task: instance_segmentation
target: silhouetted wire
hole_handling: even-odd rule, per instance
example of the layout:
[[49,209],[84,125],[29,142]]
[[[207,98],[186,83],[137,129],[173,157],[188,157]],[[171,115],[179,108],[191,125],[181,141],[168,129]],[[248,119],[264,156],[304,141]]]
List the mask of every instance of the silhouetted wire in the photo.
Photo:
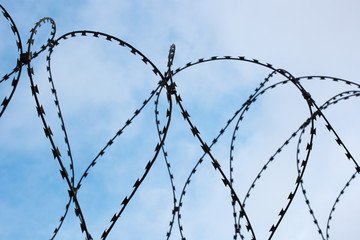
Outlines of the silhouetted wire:
[[[320,109],[324,111],[326,109],[330,106],[334,105],[340,101],[346,100],[352,97],[360,96],[359,91],[347,91],[342,93],[341,93],[334,96],[330,99],[320,106]],[[323,236],[324,231],[322,229],[319,224],[319,222],[315,215],[315,212],[311,206],[309,197],[308,196],[306,190],[304,186],[304,182],[305,181],[301,180],[301,186],[303,195],[305,199],[305,203],[306,203],[309,209],[309,212],[313,218],[313,221],[316,226],[318,230],[318,232],[321,236],[322,239],[325,239],[324,234]],[[299,137],[298,143],[297,158],[297,169],[299,174],[300,172],[300,161],[299,157],[300,151],[300,146],[299,148],[302,138],[303,133],[304,134],[305,130],[308,125],[308,121],[307,121],[301,126],[302,130]],[[342,195],[344,191],[349,185],[352,178],[350,180],[341,192],[338,198]],[[333,210],[335,210],[335,208],[333,208],[328,219],[327,229],[328,227],[329,229],[329,224]],[[318,112],[317,112],[311,117],[315,119],[318,115]],[[327,239],[328,237],[325,238]]]
[[20,58],[17,59],[16,65],[13,70],[9,73],[5,74],[0,80],[0,84],[4,82],[9,80],[9,79],[14,73],[18,73],[16,77],[13,78],[11,85],[12,85],[12,89],[8,96],[5,96],[5,97],[1,103],[0,108],[1,109],[0,114],[0,119],[1,117],[12,98],[18,84],[21,74],[24,59],[23,58],[23,51],[22,44],[19,32],[16,26],[16,25],[11,17],[3,6],[0,3],[0,8],[2,13],[5,18],[9,22],[11,29],[13,33],[16,37],[16,44],[17,48],[20,53]]
[[[275,233],[292,203],[295,195],[300,187],[311,216],[319,234],[322,239],[329,239],[330,224],[336,207],[345,191],[360,171],[360,167],[354,157],[326,117],[324,112],[328,107],[351,98],[360,96],[360,90],[345,91],[332,97],[319,107],[310,94],[300,83],[304,80],[325,80],[340,83],[359,88],[359,84],[343,79],[326,76],[313,76],[295,77],[283,69],[278,69],[267,63],[263,63],[256,59],[247,58],[243,56],[235,57],[230,56],[203,58],[188,63],[183,67],[172,70],[175,53],[175,44],[171,45],[168,57],[167,70],[164,74],[141,52],[123,40],[105,33],[93,31],[74,31],[64,34],[55,40],[56,28],[55,22],[50,18],[44,18],[36,23],[27,42],[27,50],[24,54],[20,34],[13,20],[3,6],[0,5],[3,15],[10,25],[12,32],[17,38],[16,42],[19,53],[16,67],[7,74],[0,80],[0,84],[4,83],[16,72],[17,76],[13,78],[11,92],[2,100],[0,119],[13,96],[21,74],[22,67],[26,66],[33,96],[35,101],[37,113],[44,127],[44,132],[51,145],[53,156],[58,162],[62,179],[66,182],[68,187],[69,201],[65,207],[65,212],[60,218],[59,224],[55,229],[51,239],[55,239],[66,218],[72,201],[74,205],[75,215],[79,218],[81,231],[85,233],[86,239],[93,239],[87,226],[77,195],[85,179],[97,162],[117,139],[150,102],[154,98],[155,123],[158,137],[158,142],[154,154],[145,167],[145,171],[136,181],[130,194],[122,200],[119,211],[114,213],[109,226],[102,234],[100,238],[105,240],[147,176],[161,152],[163,156],[168,173],[171,187],[173,203],[172,215],[166,236],[169,240],[174,228],[175,219],[177,219],[179,233],[182,239],[186,239],[181,218],[181,213],[187,188],[199,167],[204,160],[205,156],[209,157],[211,163],[229,192],[233,211],[234,225],[234,239],[240,238],[245,239],[242,229],[243,224],[252,239],[256,239],[256,232],[251,223],[257,219],[252,219],[247,212],[245,206],[262,174],[267,170],[274,161],[279,153],[299,134],[296,157],[297,165],[297,176],[295,176],[295,186],[289,194],[285,206],[279,211],[278,220],[274,222],[269,230],[270,233],[268,239],[272,239]],[[92,37],[116,43],[129,51],[146,65],[150,65],[153,72],[160,80],[143,103],[98,153],[85,170],[76,183],[74,172],[75,168],[69,139],[62,113],[58,96],[51,70],[51,57],[54,50],[63,42],[74,37]],[[268,75],[227,122],[210,144],[205,142],[195,124],[190,117],[190,113],[183,104],[174,79],[178,73],[190,67],[197,65],[216,61],[235,61],[240,63],[245,62],[262,67],[271,71]],[[309,111],[309,116],[299,128],[291,134],[262,167],[250,186],[242,202],[234,186],[234,159],[235,141],[240,124],[254,102],[267,93],[279,86],[292,84],[302,96]],[[318,118],[323,119],[327,128],[331,133],[340,147],[344,150],[346,157],[354,163],[356,171],[340,192],[331,210],[327,221],[326,232],[326,238],[312,207],[304,185],[303,177],[310,158],[310,154],[314,147],[314,140],[316,133],[316,125]],[[201,148],[203,153],[190,172],[179,195],[177,193],[174,182],[174,176],[165,146],[166,138],[170,126],[173,110],[173,101],[174,99],[184,119]],[[39,98],[39,89],[34,80],[35,72],[30,62],[46,50],[48,48],[47,63],[48,79],[51,85],[51,90],[58,113],[70,162],[71,175],[69,176],[59,149],[54,140],[52,131],[45,115],[45,110]],[[230,127],[233,122],[235,126],[231,138],[229,157],[229,177],[228,177],[211,151],[213,147]],[[43,24],[50,24],[51,28],[50,36],[45,43],[36,51],[31,51],[35,41],[36,33]],[[167,97],[166,123],[161,126],[159,116],[159,99],[163,90]],[[306,143],[304,160],[300,162],[299,155],[301,151],[300,144],[305,131],[309,127],[309,137]],[[270,80],[276,75],[281,76],[284,80],[270,84]]]

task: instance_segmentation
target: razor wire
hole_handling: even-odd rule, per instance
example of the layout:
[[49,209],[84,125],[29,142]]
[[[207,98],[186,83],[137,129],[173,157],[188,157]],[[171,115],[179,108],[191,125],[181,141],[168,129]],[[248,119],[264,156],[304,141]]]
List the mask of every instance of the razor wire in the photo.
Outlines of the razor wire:
[[[4,84],[12,79],[10,91],[1,103],[0,118],[10,103],[20,79],[22,68],[26,68],[35,105],[38,116],[43,125],[45,136],[50,142],[52,152],[59,165],[61,177],[66,183],[68,188],[69,200],[66,204],[65,211],[53,233],[50,239],[55,239],[63,224],[73,201],[75,214],[79,219],[81,230],[88,240],[93,239],[91,232],[88,228],[77,194],[90,172],[105,153],[149,103],[154,100],[155,123],[157,131],[158,142],[155,147],[155,152],[145,167],[144,173],[135,181],[132,191],[120,202],[121,206],[111,219],[108,228],[104,230],[100,238],[105,240],[126,208],[132,201],[133,197],[146,178],[156,160],[162,155],[167,167],[173,200],[172,216],[165,238],[169,240],[177,222],[177,227],[182,239],[186,240],[186,235],[182,221],[181,214],[187,189],[201,164],[207,156],[224,185],[229,190],[234,220],[234,232],[233,239],[246,239],[245,233],[252,239],[256,239],[256,232],[252,224],[253,220],[249,215],[245,206],[262,175],[276,161],[278,154],[298,136],[296,153],[297,173],[292,191],[288,194],[287,203],[279,210],[278,219],[270,226],[268,239],[272,239],[291,205],[296,194],[301,191],[320,238],[324,240],[330,238],[330,225],[335,210],[346,190],[360,172],[360,165],[342,140],[326,116],[326,110],[340,102],[360,96],[360,84],[346,80],[327,76],[313,76],[295,77],[286,70],[277,68],[268,63],[263,63],[256,59],[247,58],[243,56],[235,57],[230,56],[202,58],[194,62],[189,62],[183,67],[172,70],[175,53],[175,44],[170,47],[166,71],[163,75],[156,65],[140,51],[128,43],[114,36],[105,33],[94,31],[73,31],[56,38],[56,26],[54,20],[50,18],[42,18],[30,31],[31,35],[27,41],[27,46],[23,46],[20,35],[14,21],[4,7],[0,5],[3,16],[7,20],[16,39],[16,44],[19,54],[15,67],[1,78],[0,84]],[[137,60],[143,62],[145,66],[150,67],[153,72],[160,80],[143,103],[105,145],[87,167],[76,183],[75,179],[74,162],[69,139],[61,109],[51,70],[51,57],[55,49],[65,41],[77,37],[90,37],[115,43],[131,52]],[[272,71],[259,85],[242,105],[226,123],[211,143],[207,143],[200,133],[189,112],[183,103],[177,88],[175,76],[182,71],[195,66],[218,61],[246,62]],[[309,112],[309,117],[290,135],[261,168],[242,200],[234,186],[234,155],[236,138],[241,124],[252,104],[266,94],[283,85],[293,85],[301,94]],[[326,127],[346,156],[353,164],[355,171],[340,192],[330,211],[325,232],[321,227],[306,190],[303,178],[314,144],[318,119],[323,119]],[[190,172],[179,194],[175,189],[173,172],[165,146],[167,133],[169,129],[174,107],[175,102],[177,106],[203,153]],[[40,92],[35,80],[35,72],[31,61],[46,51],[49,51],[46,58],[47,64],[48,79],[51,85],[51,90],[63,133],[68,156],[70,160],[68,173],[65,163],[53,136],[52,127],[48,122],[44,108],[38,96]],[[347,85],[356,89],[339,93],[320,105],[316,103],[312,96],[303,86],[303,81],[320,81],[332,81],[338,84]],[[227,175],[211,151],[214,146],[226,131],[232,131],[230,147],[229,170]],[[50,25],[51,29],[50,38],[35,52],[33,48],[37,32],[42,25]],[[160,125],[159,118],[159,98],[163,90],[167,97],[166,124]],[[307,131],[308,136],[305,149],[301,148],[301,144]],[[276,74],[284,80],[276,82],[271,82]],[[305,158],[301,161],[299,155],[304,150]],[[236,126],[231,128],[232,123]]]

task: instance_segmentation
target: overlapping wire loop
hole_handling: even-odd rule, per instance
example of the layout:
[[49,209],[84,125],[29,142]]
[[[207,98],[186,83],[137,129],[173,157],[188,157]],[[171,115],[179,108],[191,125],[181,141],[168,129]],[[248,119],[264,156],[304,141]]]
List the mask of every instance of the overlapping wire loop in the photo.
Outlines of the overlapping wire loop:
[[[27,47],[23,47],[20,34],[13,20],[4,7],[0,5],[2,14],[9,23],[12,31],[15,36],[19,54],[16,64],[12,70],[1,78],[0,84],[12,81],[10,91],[1,102],[0,117],[3,115],[13,96],[19,81],[23,67],[27,69],[28,76],[30,80],[32,94],[35,100],[37,113],[44,127],[44,132],[51,145],[53,155],[60,167],[61,176],[68,186],[69,200],[66,206],[66,210],[50,239],[55,239],[63,223],[73,202],[76,216],[79,218],[81,229],[87,239],[93,239],[91,232],[87,225],[77,194],[90,170],[111,146],[148,104],[151,100],[155,98],[155,114],[158,140],[153,157],[147,164],[144,173],[135,181],[131,193],[121,201],[121,208],[112,216],[109,227],[104,230],[101,239],[107,238],[118,220],[147,176],[156,160],[162,155],[166,163],[173,196],[173,206],[169,229],[165,239],[169,239],[175,227],[176,219],[178,224],[178,230],[182,239],[186,239],[183,229],[181,214],[185,193],[194,175],[206,156],[210,159],[211,163],[220,176],[225,186],[230,192],[234,221],[234,239],[245,239],[244,232],[248,232],[252,239],[256,239],[256,232],[251,223],[253,221],[246,211],[245,205],[261,176],[276,159],[277,155],[292,141],[298,136],[297,155],[297,175],[294,188],[288,195],[287,203],[279,211],[278,220],[270,227],[268,239],[272,239],[293,201],[295,195],[301,190],[321,239],[329,239],[329,232],[331,220],[336,207],[345,191],[360,172],[360,167],[357,161],[326,117],[325,110],[339,102],[360,96],[360,84],[342,79],[324,76],[315,76],[295,77],[285,70],[276,68],[270,64],[260,62],[256,59],[251,59],[244,57],[234,57],[228,56],[207,58],[188,63],[184,67],[172,70],[175,53],[175,44],[170,47],[167,66],[167,70],[164,75],[145,55],[128,43],[116,37],[104,33],[93,31],[74,31],[55,38],[56,29],[54,21],[50,18],[44,18],[36,23],[27,42]],[[51,57],[54,49],[68,39],[80,36],[84,36],[97,38],[118,43],[120,47],[126,48],[145,64],[150,65],[154,74],[161,79],[150,95],[101,150],[88,166],[77,182],[75,181],[74,162],[66,128],[51,71]],[[267,69],[271,72],[259,85],[249,97],[247,101],[235,112],[211,143],[205,142],[195,124],[191,121],[190,114],[183,104],[174,78],[178,73],[196,65],[216,61],[228,61],[247,62]],[[264,94],[281,85],[290,84],[295,86],[302,95],[309,112],[309,116],[297,130],[290,135],[260,170],[242,201],[234,187],[234,172],[233,168],[235,141],[241,123],[252,104]],[[335,201],[328,218],[326,232],[321,229],[306,192],[303,178],[313,147],[313,141],[316,134],[317,117],[323,119],[327,128],[349,160],[353,162],[355,170]],[[203,154],[191,171],[180,193],[176,192],[173,180],[173,171],[164,145],[171,121],[174,101],[179,108],[185,121],[202,149]],[[66,167],[62,156],[53,138],[53,133],[46,117],[44,108],[39,98],[39,89],[36,83],[32,60],[45,52],[48,49],[47,62],[47,68],[52,92],[63,132],[70,162],[69,168]],[[320,106],[316,103],[309,92],[303,87],[302,82],[306,80],[314,81],[319,79],[347,85],[355,89],[338,93]],[[231,131],[230,126],[231,122],[235,124],[233,131],[230,149],[230,168],[228,175],[221,166],[211,150],[226,131]],[[51,26],[51,32],[47,42],[36,51],[33,50],[37,32],[44,23]],[[166,123],[162,127],[158,118],[158,108],[159,98],[162,91],[166,92],[168,102]],[[301,148],[300,144],[306,131],[310,132],[305,149]],[[276,75],[282,76],[283,81],[273,83],[269,81]],[[299,155],[304,150],[305,158],[301,161]]]

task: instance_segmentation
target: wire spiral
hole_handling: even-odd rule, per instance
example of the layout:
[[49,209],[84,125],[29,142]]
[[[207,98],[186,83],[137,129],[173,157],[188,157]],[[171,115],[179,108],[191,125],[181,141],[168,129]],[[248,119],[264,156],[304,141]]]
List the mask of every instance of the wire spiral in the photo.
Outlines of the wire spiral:
[[[162,155],[167,167],[171,188],[173,203],[172,215],[165,238],[170,239],[177,223],[177,229],[182,239],[186,240],[186,235],[181,217],[186,192],[192,180],[203,162],[208,158],[230,194],[230,203],[232,207],[234,223],[233,239],[257,239],[253,221],[246,208],[246,203],[251,200],[251,195],[265,172],[269,170],[276,161],[279,154],[293,141],[297,141],[296,158],[297,174],[294,178],[294,185],[283,207],[278,210],[278,217],[269,228],[268,240],[273,238],[293,202],[295,195],[301,192],[320,238],[324,240],[330,238],[330,226],[335,210],[346,190],[355,179],[360,171],[360,167],[354,156],[345,144],[326,116],[326,110],[339,103],[360,96],[360,84],[346,80],[327,76],[312,76],[296,77],[285,70],[277,68],[267,63],[263,63],[256,59],[247,58],[242,56],[236,57],[229,56],[204,58],[188,63],[185,66],[172,70],[175,54],[175,44],[171,45],[169,52],[166,72],[162,74],[158,67],[140,51],[128,43],[116,37],[105,33],[94,31],[73,31],[56,38],[56,26],[54,20],[50,18],[44,18],[36,23],[27,42],[27,46],[23,46],[19,32],[13,20],[4,7],[0,5],[3,16],[7,20],[16,39],[16,43],[19,53],[15,67],[1,78],[0,84],[5,84],[12,79],[10,92],[5,96],[1,104],[0,113],[1,119],[12,99],[21,76],[22,68],[26,68],[35,105],[38,116],[43,125],[45,136],[50,142],[52,152],[59,165],[61,177],[67,185],[69,197],[64,213],[50,238],[55,239],[68,215],[69,210],[73,205],[75,213],[79,220],[81,229],[87,239],[93,239],[77,195],[88,176],[104,154],[150,103],[153,99],[154,103],[155,122],[158,138],[152,158],[148,162],[142,175],[136,180],[130,193],[120,201],[121,206],[110,219],[110,223],[99,238],[104,240],[108,237],[123,212],[132,201],[134,196],[147,177],[155,162]],[[69,38],[90,37],[115,43],[120,47],[127,49],[134,57],[152,70],[156,77],[160,79],[156,86],[149,95],[124,124],[113,136],[90,163],[77,181],[75,175],[74,158],[71,149],[69,137],[60,105],[59,99],[52,74],[51,61],[53,52]],[[241,106],[236,110],[211,143],[205,141],[191,117],[189,111],[183,103],[177,87],[176,77],[180,72],[198,65],[221,61],[245,62],[266,69],[270,72]],[[298,91],[307,107],[308,111],[308,116],[305,120],[284,142],[270,157],[257,174],[242,200],[235,186],[235,151],[239,146],[235,145],[241,123],[245,118],[247,113],[256,101],[283,85],[291,85]],[[306,190],[306,185],[303,179],[313,149],[316,132],[320,119],[324,122],[326,127],[347,158],[352,162],[355,171],[341,190],[330,211],[327,221],[326,230],[322,229]],[[201,148],[203,153],[191,170],[180,192],[176,191],[173,171],[165,145],[175,106],[180,111],[191,132]],[[58,146],[54,140],[53,127],[49,122],[39,96],[40,92],[37,84],[35,71],[31,61],[46,52],[47,72],[55,105],[61,125],[68,156],[70,160],[68,169]],[[309,91],[304,88],[303,82],[308,81],[312,82],[323,80],[355,88],[337,94],[322,104],[317,104]],[[232,132],[229,155],[229,170],[227,174],[213,153],[212,148],[226,132]],[[46,43],[34,51],[34,45],[37,32],[44,25],[50,25],[51,31]],[[159,118],[159,100],[161,93],[165,93],[167,97],[166,123],[161,126]],[[281,77],[281,81],[273,82],[274,76]],[[306,156],[301,160],[300,154]],[[302,147],[304,140],[306,147]]]

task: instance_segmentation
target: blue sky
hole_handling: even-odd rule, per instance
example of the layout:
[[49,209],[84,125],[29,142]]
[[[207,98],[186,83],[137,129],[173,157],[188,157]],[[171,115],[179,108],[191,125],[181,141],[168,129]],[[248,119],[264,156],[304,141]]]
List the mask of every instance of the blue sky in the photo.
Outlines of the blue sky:
[[[173,69],[214,56],[245,56],[286,70],[296,77],[311,75],[323,75],[341,78],[360,84],[358,76],[360,34],[358,29],[360,4],[356,1],[309,1],[293,2],[277,0],[271,1],[154,1],[48,1],[2,0],[1,4],[10,13],[20,33],[24,47],[33,26],[43,17],[52,17],[56,24],[56,39],[66,33],[77,30],[92,30],[106,33],[119,38],[135,47],[154,63],[162,73],[166,71],[168,51],[171,44],[177,45]],[[160,79],[140,59],[114,42],[88,37],[75,37],[62,42],[55,48],[51,58],[52,74],[63,114],[74,160],[76,182],[91,161],[150,95]],[[59,174],[59,165],[53,158],[49,141],[45,137],[42,124],[37,114],[28,76],[25,67],[13,98],[0,120],[0,239],[49,239],[65,209],[68,199],[68,187]],[[158,139],[156,130],[153,98],[133,122],[99,160],[82,184],[78,196],[90,232],[95,239],[99,239],[115,212],[119,212],[124,197],[129,195],[136,180],[143,174],[146,164],[153,156]],[[203,140],[210,144],[227,122],[271,71],[251,63],[236,61],[216,61],[187,68],[174,76],[178,92]],[[299,91],[290,83],[269,91],[252,104],[239,127],[234,147],[234,187],[240,199],[244,198],[253,180],[266,162],[306,119],[310,114]],[[219,173],[214,170],[209,157],[205,157],[186,190],[181,211],[181,223],[185,239],[233,239],[234,225],[229,189],[224,187]],[[166,239],[173,205],[171,188],[164,158],[160,155],[143,183],[109,235],[107,239]],[[338,195],[356,169],[354,163],[348,160],[332,134],[326,129],[324,121],[320,118],[316,123],[317,133],[314,139],[314,147],[303,179],[310,203],[324,232],[329,213]],[[276,157],[256,185],[246,203],[246,210],[258,239],[268,239],[270,226],[276,221],[296,180],[296,138]],[[178,198],[191,170],[202,155],[201,144],[193,136],[188,125],[183,119],[179,106],[174,102],[172,118],[165,145],[172,168]],[[330,239],[355,239],[359,234],[360,207],[356,204],[360,196],[358,176],[346,190],[334,212],[330,232]],[[355,159],[359,159],[359,99],[355,97],[330,107],[324,113]],[[273,239],[321,239],[300,189]],[[39,85],[40,99],[46,111],[46,116],[67,167],[69,163],[46,71],[46,52],[31,62],[35,70],[34,81]],[[13,35],[5,18],[0,17],[0,76],[13,68],[18,56]],[[352,85],[315,79],[302,81],[303,85],[319,105],[340,92],[359,89]],[[235,126],[234,122],[211,150],[229,178],[229,163],[230,143]],[[56,239],[85,239],[72,206]],[[160,123],[165,125],[168,103],[162,91],[159,102]],[[38,48],[47,38],[50,27],[45,24],[39,31],[33,48]],[[309,133],[305,132],[299,157],[304,158]],[[170,239],[181,239],[176,220]],[[0,100],[7,94],[11,86],[1,83]],[[286,80],[277,74],[270,83]]]

